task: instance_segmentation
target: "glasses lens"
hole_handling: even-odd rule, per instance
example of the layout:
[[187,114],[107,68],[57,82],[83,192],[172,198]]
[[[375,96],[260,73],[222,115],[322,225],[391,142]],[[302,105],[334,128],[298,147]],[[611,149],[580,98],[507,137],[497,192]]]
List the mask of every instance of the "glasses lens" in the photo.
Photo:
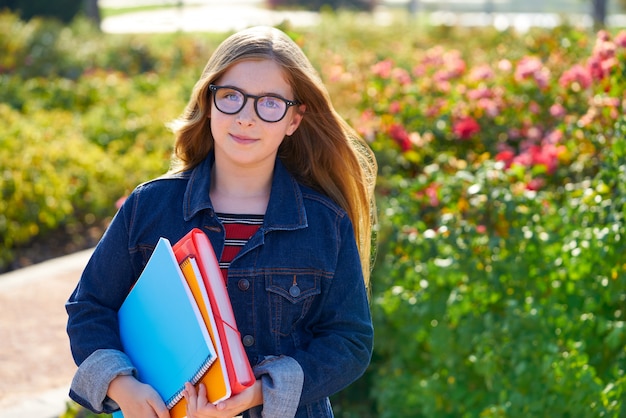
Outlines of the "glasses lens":
[[214,92],[215,96],[215,104],[219,111],[226,113],[231,114],[239,112],[245,104],[245,96],[240,92],[236,90],[227,88],[221,88]]
[[259,98],[256,106],[258,114],[260,118],[266,121],[272,122],[277,121],[283,118],[285,114],[287,109],[287,105],[284,100],[276,97],[270,96],[265,96]]

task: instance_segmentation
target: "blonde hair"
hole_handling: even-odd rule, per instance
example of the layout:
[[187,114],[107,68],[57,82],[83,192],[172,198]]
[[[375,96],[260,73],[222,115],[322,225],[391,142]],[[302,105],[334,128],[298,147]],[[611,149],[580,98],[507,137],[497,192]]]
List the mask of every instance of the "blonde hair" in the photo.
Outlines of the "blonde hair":
[[282,31],[269,27],[255,27],[230,35],[215,51],[205,67],[201,77],[194,87],[184,113],[171,125],[176,136],[173,168],[178,171],[191,169],[203,161],[213,147],[213,139],[208,118],[211,104],[209,100],[209,84],[215,83],[231,66],[241,61],[267,59],[272,60],[280,65],[297,101],[306,105],[306,112],[298,128],[291,137],[285,138],[278,151],[279,158],[298,181],[328,196],[344,209],[352,221],[361,259],[365,283],[368,288],[373,254],[372,235],[376,217],[374,191],[377,166],[374,155],[370,148],[334,109],[328,93],[317,72],[300,48]]

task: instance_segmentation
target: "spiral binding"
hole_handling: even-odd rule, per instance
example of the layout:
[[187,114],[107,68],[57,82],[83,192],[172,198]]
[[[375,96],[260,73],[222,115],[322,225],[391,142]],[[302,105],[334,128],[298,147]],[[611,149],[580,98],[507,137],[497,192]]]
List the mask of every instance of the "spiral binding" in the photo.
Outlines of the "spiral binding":
[[[192,379],[190,379],[190,383],[194,385],[199,382],[204,375],[217,358],[216,356],[209,356],[203,363],[193,375]],[[165,402],[168,409],[170,409],[176,404],[183,398],[184,386],[180,389]]]

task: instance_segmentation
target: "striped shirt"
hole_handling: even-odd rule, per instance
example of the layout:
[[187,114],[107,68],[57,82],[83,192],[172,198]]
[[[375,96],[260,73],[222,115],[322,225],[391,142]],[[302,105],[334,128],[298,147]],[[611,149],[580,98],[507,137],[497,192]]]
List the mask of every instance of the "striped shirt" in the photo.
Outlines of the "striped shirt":
[[264,215],[249,215],[231,214],[217,213],[218,217],[224,226],[225,230],[225,240],[224,249],[219,264],[222,275],[226,282],[229,267],[232,261],[248,241],[256,232],[263,223]]

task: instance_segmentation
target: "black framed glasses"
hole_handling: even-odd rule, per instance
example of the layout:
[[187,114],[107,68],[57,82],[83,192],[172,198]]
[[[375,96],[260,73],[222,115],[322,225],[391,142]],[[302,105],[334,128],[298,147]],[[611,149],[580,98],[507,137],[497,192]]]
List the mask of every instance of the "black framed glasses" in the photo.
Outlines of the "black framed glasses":
[[286,99],[280,96],[271,94],[259,96],[248,94],[235,87],[229,86],[218,86],[212,84],[208,86],[213,95],[213,101],[216,107],[220,112],[231,115],[236,114],[241,111],[247,102],[248,98],[254,99],[254,108],[256,113],[261,120],[272,123],[282,120],[291,106],[299,105],[299,102]]

